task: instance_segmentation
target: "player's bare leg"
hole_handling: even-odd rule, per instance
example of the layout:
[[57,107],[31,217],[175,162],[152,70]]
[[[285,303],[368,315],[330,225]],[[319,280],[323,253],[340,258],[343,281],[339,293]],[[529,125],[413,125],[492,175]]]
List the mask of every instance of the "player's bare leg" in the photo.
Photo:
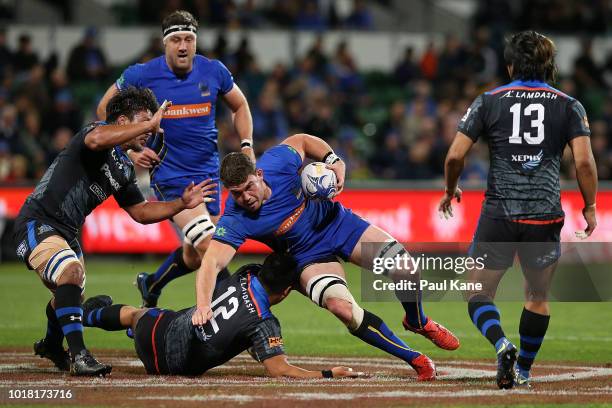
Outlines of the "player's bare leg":
[[[395,291],[406,313],[402,322],[405,329],[422,335],[430,340],[438,347],[449,350],[455,350],[460,346],[459,341],[454,334],[444,327],[426,316],[423,310],[420,291]],[[372,270],[375,258],[394,257],[401,254],[408,254],[404,247],[386,232],[371,224],[362,235],[349,258],[351,262],[365,269]],[[386,271],[385,275],[396,282],[403,280],[419,280],[420,275],[419,271],[413,271],[393,269]],[[373,245],[364,251],[364,244]],[[377,248],[373,246],[380,244]]]
[[343,268],[338,262],[331,261],[312,264],[305,268],[300,277],[301,292],[308,297],[316,304],[327,309],[339,319],[348,329],[351,334],[365,342],[405,361],[417,371],[419,380],[423,381],[435,379],[436,374],[433,362],[426,356],[410,348],[390,330],[380,318],[372,313],[360,307],[348,289]]
[[[205,205],[203,204],[195,208],[182,211],[173,218],[176,225],[183,231],[185,238],[182,245],[169,256],[154,274],[141,273],[137,276],[136,283],[143,300],[143,307],[155,307],[162,290],[169,282],[181,276],[191,273],[199,268],[204,254],[209,245],[220,215],[210,215]],[[220,277],[225,278],[228,273],[222,271]]]
[[515,384],[521,386],[529,386],[530,371],[533,363],[542,344],[549,324],[550,316],[550,310],[548,300],[548,296],[557,263],[556,262],[543,269],[539,269],[523,268],[523,273],[525,277],[525,294],[526,302],[522,312],[519,326],[520,342],[520,349],[516,367],[516,377]]

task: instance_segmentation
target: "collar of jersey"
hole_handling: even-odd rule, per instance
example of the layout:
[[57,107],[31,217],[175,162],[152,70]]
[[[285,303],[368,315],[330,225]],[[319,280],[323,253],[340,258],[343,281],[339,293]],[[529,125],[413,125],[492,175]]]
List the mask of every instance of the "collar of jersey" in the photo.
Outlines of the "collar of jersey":
[[165,70],[176,79],[183,80],[184,80],[188,79],[191,74],[196,70],[196,63],[197,57],[196,59],[197,53],[194,57],[192,64],[192,70],[183,78],[178,77],[172,70],[168,65],[164,54],[160,57],[162,61],[161,61]]
[[126,153],[122,150],[120,146],[115,146],[114,149],[115,151],[121,159],[122,161],[131,163],[130,159],[129,158]]
[[261,309],[261,317],[265,318],[270,316],[270,305],[268,296],[265,290],[260,282],[257,277],[253,274],[251,274],[251,280],[250,285],[253,295],[255,298]]
[[520,86],[527,87],[534,87],[532,88],[540,87],[544,87],[549,88],[550,86],[545,82],[534,80],[516,80],[505,86],[506,87]]

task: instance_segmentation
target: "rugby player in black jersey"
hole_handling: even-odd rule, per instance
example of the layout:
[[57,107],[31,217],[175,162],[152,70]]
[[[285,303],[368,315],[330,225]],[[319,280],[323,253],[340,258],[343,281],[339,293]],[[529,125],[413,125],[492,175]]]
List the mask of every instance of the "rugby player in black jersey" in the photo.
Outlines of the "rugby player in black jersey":
[[[156,308],[140,308],[119,304],[84,309],[84,326],[97,327],[110,331],[132,328],[136,351],[148,374],[200,375],[212,368],[221,365],[246,350],[258,361],[262,363],[269,375],[305,378],[357,377],[361,374],[347,367],[335,367],[328,370],[314,371],[303,369],[288,363],[283,347],[283,341],[279,322],[269,308],[285,299],[298,279],[298,275],[295,261],[290,255],[274,253],[266,258],[263,264],[247,264],[229,277],[217,282],[214,291],[212,305],[213,316],[204,326],[194,326],[191,319],[195,306],[177,312]],[[86,300],[85,305],[102,305],[107,303],[108,296],[102,295]]]
[[[116,94],[107,106],[107,122],[96,122],[88,125],[75,136],[53,162],[22,207],[15,224],[14,234],[18,255],[30,269],[36,270],[43,283],[54,293],[46,308],[48,321],[46,338],[34,344],[35,354],[51,359],[60,370],[69,370],[74,375],[96,376],[108,374],[113,367],[97,361],[86,348],[83,339],[82,312],[81,303],[85,282],[85,268],[78,240],[78,235],[87,215],[96,207],[112,195],[123,209],[136,221],[143,224],[158,222],[168,218],[187,208],[193,208],[204,202],[208,195],[214,194],[215,185],[209,180],[187,186],[181,198],[168,202],[147,202],[137,187],[134,168],[125,151],[129,149],[142,150],[147,138],[158,131],[167,102],[160,109],[151,90],[130,88]],[[65,336],[70,354],[62,347]]]
[[[573,154],[577,179],[584,202],[583,214],[587,225],[586,230],[575,232],[580,239],[590,236],[596,226],[596,204],[597,174],[590,143],[590,130],[585,110],[579,101],[552,87],[556,74],[554,42],[533,30],[514,34],[508,41],[504,54],[511,82],[478,96],[459,123],[458,132],[447,154],[445,165],[446,190],[438,208],[445,216],[452,215],[451,200],[460,200],[461,192],[457,185],[465,157],[474,143],[481,137],[487,139],[490,155],[490,165],[487,188],[481,214],[471,248],[471,256],[486,256],[485,270],[472,270],[468,280],[483,282],[483,290],[467,293],[469,314],[474,324],[496,349],[498,362],[497,383],[500,388],[511,388],[515,385],[528,385],[531,366],[542,343],[549,323],[550,314],[547,296],[560,252],[560,232],[564,222],[564,213],[561,206],[559,173],[562,154],[568,144]],[[520,320],[520,352],[506,337],[501,325],[499,312],[493,301],[500,280],[507,268],[512,265],[515,254],[519,257],[526,282],[526,301]]]

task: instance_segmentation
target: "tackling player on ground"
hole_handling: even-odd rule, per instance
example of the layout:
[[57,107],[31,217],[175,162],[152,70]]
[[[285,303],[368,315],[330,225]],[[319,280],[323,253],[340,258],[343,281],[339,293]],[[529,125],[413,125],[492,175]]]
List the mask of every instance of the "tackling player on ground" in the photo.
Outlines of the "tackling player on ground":
[[[106,105],[113,95],[128,86],[151,88],[159,102],[170,99],[174,104],[164,115],[162,122],[164,133],[141,152],[127,152],[134,163],[150,169],[151,186],[160,201],[169,201],[181,196],[184,185],[192,181],[198,182],[207,179],[218,180],[219,164],[215,118],[217,100],[219,96],[231,110],[235,128],[242,141],[241,150],[255,160],[252,144],[252,119],[247,101],[240,89],[234,82],[231,74],[221,62],[196,55],[198,21],[187,11],[174,11],[162,21],[163,39],[165,54],[144,64],[135,64],[126,69],[116,83],[110,86],[98,106],[98,118],[104,119]],[[143,299],[143,306],[155,306],[163,287],[172,280],[196,270],[200,266],[202,257],[208,246],[220,213],[220,195],[215,200],[177,214],[172,220],[184,233],[184,243],[165,260],[154,274],[140,273],[136,282]],[[226,270],[219,278],[227,275]]]
[[109,297],[102,295],[87,300],[86,304],[91,304],[92,308],[84,311],[84,325],[112,331],[132,327],[136,351],[148,374],[200,375],[212,368],[223,364],[247,349],[256,360],[264,365],[268,374],[274,377],[282,376],[302,378],[356,377],[360,374],[347,367],[335,367],[329,370],[315,371],[306,370],[289,364],[284,351],[280,323],[269,309],[287,297],[297,279],[296,261],[288,255],[273,253],[266,258],[263,265],[255,264],[245,265],[230,277],[217,282],[213,296],[213,316],[204,326],[194,327],[191,320],[194,307],[176,312],[157,308],[145,309],[119,304],[110,306]]
[[[85,285],[85,267],[78,239],[79,231],[91,211],[112,195],[123,209],[136,221],[143,224],[158,222],[182,211],[200,205],[206,196],[215,195],[214,185],[208,179],[197,185],[190,183],[179,198],[172,201],[151,203],[145,200],[137,187],[134,168],[125,154],[126,149],[141,150],[149,137],[157,132],[166,106],[159,107],[150,90],[130,88],[116,94],[107,104],[107,123],[101,122],[92,123],[79,132],[53,162],[33,192],[26,200],[16,220],[14,230],[17,254],[30,269],[36,270],[44,285],[54,293],[46,308],[48,321],[46,338],[34,344],[35,354],[51,359],[60,370],[69,370],[74,375],[104,375],[110,372],[112,367],[97,361],[86,348],[83,339],[81,298]],[[63,348],[63,338],[67,339],[70,355]]]
[[[484,283],[483,291],[468,294],[469,314],[474,324],[495,348],[498,360],[497,384],[501,388],[512,388],[513,384],[528,385],[530,370],[548,328],[550,313],[547,298],[552,278],[560,253],[560,232],[564,222],[564,213],[561,206],[559,176],[561,155],[568,144],[573,154],[578,182],[584,201],[583,213],[588,228],[575,234],[582,238],[588,237],[596,227],[596,204],[597,174],[590,143],[590,132],[584,107],[577,100],[551,87],[555,74],[555,47],[550,39],[533,31],[524,31],[509,38],[504,54],[511,83],[478,96],[459,123],[458,132],[447,154],[445,166],[446,192],[440,203],[439,211],[452,216],[451,200],[462,196],[457,182],[463,167],[464,159],[474,143],[482,136],[488,140],[491,162],[485,199],[471,250],[473,256],[487,255],[486,270],[470,272],[469,280]],[[526,301],[520,320],[520,350],[515,373],[516,348],[506,337],[501,325],[499,311],[493,301],[500,279],[513,262],[515,253],[518,254],[526,281]]]
[[[338,257],[369,270],[373,268],[373,257],[393,258],[406,252],[404,247],[383,230],[368,223],[337,202],[306,200],[302,191],[299,171],[305,157],[325,162],[337,175],[338,193],[342,190],[345,174],[345,165],[326,142],[315,136],[299,134],[285,139],[281,144],[266,151],[259,160],[258,169],[248,156],[242,153],[231,153],[224,158],[221,165],[221,180],[230,192],[224,211],[196,279],[197,307],[193,315],[193,325],[202,325],[212,317],[212,294],[217,274],[230,262],[237,250],[247,238],[255,239],[268,245],[276,251],[287,251],[296,258],[300,272],[299,284],[301,293],[310,298],[315,304],[328,310],[344,323],[351,333],[363,341],[405,361],[417,371],[420,380],[435,380],[435,368],[430,359],[409,347],[391,331],[379,317],[360,307],[348,289],[343,268]],[[414,299],[402,299],[405,316],[403,323],[405,328],[425,336],[441,348],[453,350],[459,347],[458,339],[449,331],[424,315],[419,295]],[[387,272],[393,278],[400,273],[392,270]],[[373,251],[364,250],[364,244],[369,244]]]

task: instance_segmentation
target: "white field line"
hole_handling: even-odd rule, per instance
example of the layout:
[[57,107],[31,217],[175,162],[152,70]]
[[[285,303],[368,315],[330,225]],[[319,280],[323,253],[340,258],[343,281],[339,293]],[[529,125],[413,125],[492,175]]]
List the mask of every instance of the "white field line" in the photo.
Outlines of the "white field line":
[[[413,378],[383,377],[374,377],[370,379],[379,384],[373,385],[368,378],[352,380],[337,381],[323,380],[307,380],[273,379],[266,377],[250,377],[243,379],[220,379],[212,377],[187,378],[183,377],[157,376],[144,376],[140,379],[130,380],[120,378],[116,380],[111,376],[104,379],[80,379],[63,376],[59,378],[21,381],[11,380],[0,380],[0,387],[22,386],[62,386],[87,387],[91,386],[102,387],[132,388],[137,387],[189,387],[198,386],[223,387],[268,385],[272,384],[285,387],[310,387],[319,385],[345,387],[408,387],[423,388],[450,387],[460,385],[449,383],[416,383]],[[591,370],[537,377],[532,381],[550,383],[554,382],[612,376],[612,368],[592,368]],[[447,374],[438,376],[440,380],[466,379],[477,380],[492,378],[496,375],[494,371],[454,368],[450,368]],[[18,365],[20,373],[28,365]],[[607,393],[612,391],[606,389]]]
[[[364,357],[327,357],[305,356],[288,356],[289,361],[298,364],[327,365],[338,363],[346,365],[360,366],[364,365],[377,366],[390,369],[404,369],[408,366],[399,360],[388,358]],[[495,369],[495,361],[493,355],[489,362],[485,361],[455,360],[443,360],[436,364],[439,370],[445,370],[447,366],[470,366]],[[104,362],[120,366],[141,367],[142,364],[139,359],[132,357],[109,356],[103,358]],[[543,364],[538,364],[537,367],[565,370],[591,370],[594,366],[573,365],[547,364],[545,361]],[[28,352],[8,352],[4,353],[0,353],[0,358],[10,358],[24,360],[40,361],[39,358]],[[237,366],[244,367],[237,362],[255,362],[248,354],[244,353],[237,356],[222,366]],[[99,350],[97,354],[103,354],[104,350]]]
[[[115,382],[112,377],[105,379],[82,379],[68,378],[22,381],[0,380],[0,386],[29,385],[33,386],[48,385],[63,385],[67,383],[77,387],[81,386],[86,387],[92,385],[106,387],[168,387],[177,386],[181,387],[202,386],[234,386],[253,385],[254,383],[267,384],[275,382],[283,386],[311,386],[317,383],[309,380],[301,383],[297,380],[275,380],[265,377],[252,377],[242,380],[218,380],[208,376],[192,379],[181,377],[162,377],[146,376],[136,381],[119,379]],[[344,363],[353,367],[366,366],[385,369],[406,369],[406,377],[386,376],[382,372],[375,376],[375,381],[384,386],[393,386],[394,381],[399,386],[424,386],[424,384],[414,382],[414,373],[406,365],[395,360],[379,358],[343,358],[333,358],[335,363]],[[463,361],[443,361],[438,367],[440,380],[468,379],[479,380],[495,377],[495,371],[486,363]],[[545,367],[565,370],[568,372],[535,377],[533,382],[552,382],[599,377],[612,376],[612,368],[556,365],[545,365]],[[0,356],[9,356],[27,361],[11,364],[0,364],[0,373],[16,373],[29,372],[62,374],[53,368],[42,368],[35,364],[39,359],[28,353],[0,353]],[[258,366],[248,354],[241,354],[229,363],[211,370],[220,372],[233,371],[244,371]],[[142,363],[136,358],[108,357],[103,360],[117,366],[142,367]],[[303,356],[291,358],[291,361],[300,364],[329,365],[330,360]],[[352,383],[372,387],[372,385],[362,381]],[[330,385],[328,380],[320,380],[324,384]],[[452,386],[452,384],[440,384],[440,386]],[[339,386],[346,386],[341,383],[335,383]],[[489,367],[484,369],[479,367]]]
[[[334,393],[316,392],[282,393],[274,396],[275,399],[287,400],[299,400],[304,401],[325,400],[329,401],[384,398],[465,398],[489,396],[527,395],[556,396],[589,396],[612,395],[612,391],[608,390],[603,392],[593,392],[589,390],[581,391],[567,391],[557,390],[545,391],[523,390],[495,390],[488,389],[482,390],[439,391],[434,394],[430,392],[397,390],[395,391],[385,391],[362,393]],[[265,396],[238,394],[231,395],[204,395],[182,396],[148,396],[136,397],[137,400],[159,400],[182,401],[208,401],[212,400],[223,401],[248,402],[256,400],[269,399],[269,397]]]

